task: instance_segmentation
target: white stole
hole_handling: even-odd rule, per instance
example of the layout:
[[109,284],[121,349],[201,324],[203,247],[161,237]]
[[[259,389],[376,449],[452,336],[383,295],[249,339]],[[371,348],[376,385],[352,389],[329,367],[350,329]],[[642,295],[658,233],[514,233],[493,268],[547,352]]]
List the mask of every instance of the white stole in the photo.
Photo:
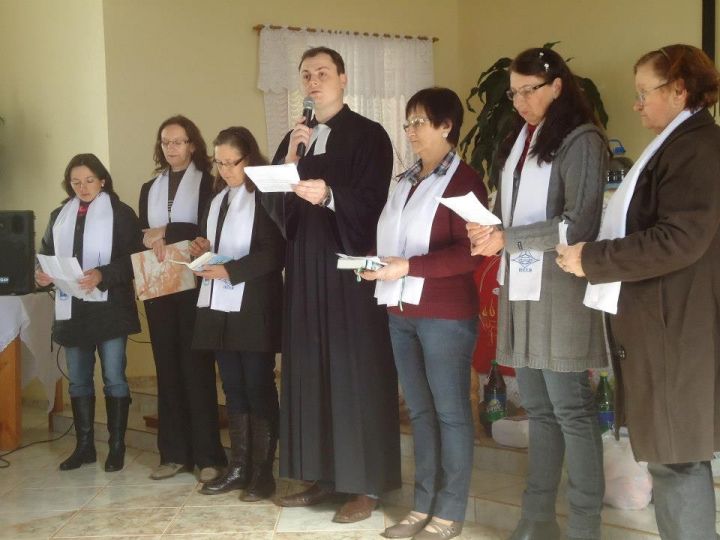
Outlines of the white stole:
[[[82,270],[86,271],[109,263],[111,259],[113,240],[113,212],[110,195],[101,191],[89,205],[85,219],[83,238]],[[62,257],[73,257],[73,250],[78,209],[80,205],[80,199],[76,197],[66,203],[59,213],[53,226],[54,255]],[[58,289],[55,296],[55,314],[56,320],[69,320],[72,316],[72,297],[66,293]],[[103,291],[100,301],[107,301],[109,291]]]
[[[628,172],[620,185],[610,198],[602,220],[597,240],[609,240],[626,237],[626,230],[627,212],[633,195],[638,178],[647,164],[667,138],[678,126],[692,116],[696,111],[684,110],[674,118],[663,131],[654,138]],[[613,314],[617,314],[617,307],[621,286],[621,281],[599,284],[588,284],[583,302],[588,307]]]
[[326,149],[327,141],[331,132],[331,128],[325,124],[319,123],[313,128],[308,145],[308,150],[311,155],[318,156],[326,153]]
[[[536,156],[530,156],[542,126],[542,122],[534,131],[521,174],[514,212],[511,216],[514,172],[521,157],[527,136],[528,128],[527,123],[521,130],[507,159],[501,174],[501,182],[502,190],[501,205],[504,227],[527,225],[546,220],[547,195],[552,167],[550,163],[539,163]],[[509,288],[508,292],[510,301],[539,301],[542,285],[543,251],[524,249],[515,254],[506,256],[507,250],[503,252],[498,273],[498,283],[504,285],[505,271],[509,257]]]
[[[460,157],[455,155],[445,175],[441,176],[433,174],[421,181],[410,199],[406,200],[412,187],[409,179],[405,178],[400,181],[390,196],[380,216],[377,227],[377,250],[379,256],[397,256],[408,258],[428,253],[432,226],[439,203],[438,198],[442,196],[460,163]],[[406,276],[397,280],[376,282],[375,295],[379,305],[397,306],[400,302],[417,305],[420,301],[424,283],[424,277]]]
[[[255,194],[247,191],[246,186],[242,185],[236,188],[232,188],[233,193],[229,194],[230,199],[228,209],[222,227],[222,232],[218,249],[218,254],[230,257],[234,260],[239,259],[249,254],[252,235],[255,211]],[[245,283],[241,282],[233,286],[228,280],[215,280],[203,279],[197,303],[197,307],[209,307],[214,310],[228,312],[239,312],[241,309]],[[217,230],[221,204],[225,196],[232,189],[227,187],[213,198],[209,209],[207,225],[207,232],[211,247],[215,247],[217,235],[221,232]]]
[[198,223],[198,215],[199,194],[202,177],[202,172],[197,169],[192,161],[191,161],[180,182],[171,207],[169,219],[168,218],[169,176],[169,170],[165,171],[158,176],[150,187],[148,195],[148,223],[151,228],[164,226],[169,222]]

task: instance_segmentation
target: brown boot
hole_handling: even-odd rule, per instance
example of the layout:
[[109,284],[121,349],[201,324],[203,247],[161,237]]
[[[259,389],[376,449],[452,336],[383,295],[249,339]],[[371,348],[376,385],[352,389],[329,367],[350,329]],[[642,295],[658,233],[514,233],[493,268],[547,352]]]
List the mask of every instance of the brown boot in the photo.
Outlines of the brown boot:
[[231,455],[227,470],[223,474],[212,480],[203,484],[200,493],[210,495],[223,493],[238,489],[245,489],[248,484],[249,465],[248,467],[250,438],[249,427],[249,415],[245,413],[228,413],[228,426],[230,438]]
[[249,484],[245,493],[240,499],[246,502],[255,502],[269,498],[274,495],[276,488],[275,480],[273,476],[273,466],[277,442],[277,422],[251,414],[250,420],[251,442],[252,464]]

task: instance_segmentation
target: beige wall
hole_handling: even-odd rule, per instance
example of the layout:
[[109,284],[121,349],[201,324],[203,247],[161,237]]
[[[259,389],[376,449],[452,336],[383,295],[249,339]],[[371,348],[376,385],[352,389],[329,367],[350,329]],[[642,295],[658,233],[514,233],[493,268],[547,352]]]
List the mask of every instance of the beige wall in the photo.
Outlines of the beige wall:
[[[36,216],[35,226],[38,243],[47,224],[49,214],[65,196],[60,184],[64,168],[72,154],[91,151],[107,164],[109,158],[105,76],[104,32],[101,2],[94,0],[0,0],[0,114],[6,121],[0,127],[0,210],[32,209]],[[27,399],[46,400],[44,389],[36,379],[22,393]]]
[[266,135],[262,94],[257,88],[258,35],[251,27],[260,23],[421,35],[435,35],[441,39],[434,47],[437,83],[454,86],[459,83],[457,0],[441,2],[434,0],[340,0],[330,3],[322,0],[294,1],[289,0],[251,1],[208,0],[201,2],[189,0],[104,0],[106,42],[110,151],[121,197],[135,204],[140,184],[150,178],[153,167],[152,153],[155,131],[162,120],[176,113],[183,113],[197,122],[208,142],[225,126],[241,124],[249,128],[264,147]]
[[64,194],[59,185],[65,166],[73,154],[91,151],[106,163],[109,157],[105,81],[104,32],[101,3],[95,0],[0,0],[0,115],[6,119],[5,125],[0,126],[0,209],[33,209],[36,214],[36,226],[38,238],[46,226],[49,212],[58,205]]
[[569,66],[577,73],[592,79],[598,86],[609,115],[608,136],[623,140],[631,158],[635,160],[653,135],[641,127],[637,116],[632,110],[634,91],[632,67],[636,59],[645,52],[668,44],[680,42],[701,46],[701,2],[678,2],[674,0],[635,0],[628,2],[613,0],[516,0],[500,3],[472,0],[460,0],[460,47],[462,62],[461,87],[466,95],[481,73],[502,55],[511,57],[527,48],[540,46],[546,42],[561,41],[555,48],[566,58],[574,57]]

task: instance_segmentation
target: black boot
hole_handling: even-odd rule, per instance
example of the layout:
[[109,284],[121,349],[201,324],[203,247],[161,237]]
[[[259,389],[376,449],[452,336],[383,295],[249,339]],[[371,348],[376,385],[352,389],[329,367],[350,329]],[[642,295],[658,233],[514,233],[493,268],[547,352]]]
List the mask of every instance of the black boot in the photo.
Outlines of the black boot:
[[559,540],[561,536],[561,531],[556,521],[533,521],[523,518],[521,518],[511,536],[508,540]]
[[109,442],[108,440],[109,452],[104,467],[106,472],[113,472],[121,470],[124,467],[125,445],[124,439],[127,426],[129,407],[132,400],[129,396],[125,397],[106,397],[107,426],[109,434]]
[[200,493],[211,495],[228,492],[237,489],[245,489],[248,484],[248,477],[249,443],[250,439],[249,432],[249,415],[245,413],[228,413],[228,425],[231,451],[230,462],[224,474],[213,480],[203,484]]
[[83,464],[87,464],[96,462],[96,452],[94,444],[94,427],[95,405],[95,396],[71,397],[71,403],[76,436],[76,447],[71,456],[60,464],[59,469],[65,471],[78,468]]
[[249,486],[241,499],[246,502],[254,502],[272,497],[275,492],[276,487],[273,475],[273,466],[277,441],[277,421],[271,421],[266,418],[251,415],[251,432],[252,448],[251,453],[252,469]]

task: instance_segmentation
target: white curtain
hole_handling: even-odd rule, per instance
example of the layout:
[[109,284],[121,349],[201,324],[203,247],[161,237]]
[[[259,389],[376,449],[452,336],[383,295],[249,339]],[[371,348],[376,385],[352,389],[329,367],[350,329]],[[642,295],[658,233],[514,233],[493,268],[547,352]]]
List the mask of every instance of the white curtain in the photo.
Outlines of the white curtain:
[[405,104],[416,91],[434,84],[432,42],[427,40],[365,36],[339,32],[274,29],[266,27],[260,31],[260,61],[258,87],[264,94],[268,150],[271,157],[296,118],[301,115],[303,97],[300,91],[298,64],[303,52],[311,47],[326,46],[339,52],[344,59],[348,81],[344,99],[352,110],[382,124],[390,136],[395,152],[394,173],[398,173],[411,165],[415,159],[403,133],[402,124],[405,120]]

